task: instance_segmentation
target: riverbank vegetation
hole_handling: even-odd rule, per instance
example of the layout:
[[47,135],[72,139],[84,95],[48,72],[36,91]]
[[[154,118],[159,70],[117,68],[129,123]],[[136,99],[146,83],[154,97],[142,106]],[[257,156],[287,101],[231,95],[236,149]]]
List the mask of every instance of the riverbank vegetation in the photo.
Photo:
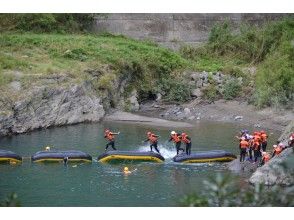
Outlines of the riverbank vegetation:
[[[225,85],[223,95],[218,94],[213,84],[205,89],[203,97],[212,100],[220,98],[233,99],[239,96],[261,108],[268,106],[276,106],[288,107],[293,106],[294,82],[294,48],[293,44],[294,34],[294,19],[290,18],[260,26],[242,24],[238,33],[234,32],[232,26],[227,22],[215,25],[212,29],[207,43],[199,47],[183,46],[178,53],[162,47],[150,41],[140,41],[121,36],[116,36],[109,34],[96,35],[90,32],[91,23],[96,15],[90,14],[21,14],[15,15],[1,14],[0,57],[0,85],[4,86],[15,79],[11,72],[19,71],[33,79],[40,75],[65,74],[79,81],[87,79],[89,72],[99,74],[99,81],[93,83],[98,89],[115,91],[114,81],[120,79],[131,78],[128,87],[124,92],[130,92],[135,88],[143,100],[159,92],[164,94],[163,99],[167,101],[187,101],[191,99],[191,95],[189,83],[183,74],[186,70],[193,71],[220,71],[231,76],[243,78],[244,85],[241,87],[235,79]],[[252,68],[258,70],[250,72]]]

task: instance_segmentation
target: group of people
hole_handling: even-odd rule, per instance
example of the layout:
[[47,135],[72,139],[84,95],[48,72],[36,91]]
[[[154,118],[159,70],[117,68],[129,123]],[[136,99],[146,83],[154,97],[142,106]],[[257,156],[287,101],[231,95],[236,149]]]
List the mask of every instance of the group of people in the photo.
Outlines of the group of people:
[[[278,143],[274,145],[273,146],[272,154],[271,155],[266,151],[267,147],[267,142],[268,136],[264,130],[260,131],[254,131],[253,134],[249,134],[249,130],[241,130],[241,135],[235,137],[239,140],[240,156],[240,162],[244,162],[246,156],[248,153],[249,159],[255,163],[260,159],[260,165],[262,165],[266,163],[273,157],[280,154],[286,147],[283,143]],[[290,136],[289,141],[289,146],[292,147],[294,143],[294,134],[293,132]],[[253,161],[253,157],[254,155],[254,159]]]
[[[192,142],[190,137],[185,133],[179,134],[174,131],[171,131],[171,133],[170,137],[168,141],[173,141],[175,144],[176,150],[178,155],[180,151],[184,152],[188,155],[192,154],[191,153]],[[155,134],[148,130],[147,135],[147,139],[142,142],[149,142],[150,144],[150,150],[153,151],[153,147],[157,153],[161,153],[160,152],[158,148],[158,140],[160,136]],[[119,132],[116,133],[109,130],[110,129],[105,129],[104,138],[105,138],[109,141],[106,145],[105,151],[107,151],[108,147],[111,146],[113,150],[116,150],[115,145],[115,135],[119,135],[121,133]],[[186,149],[181,148],[181,147],[182,142],[186,145]]]

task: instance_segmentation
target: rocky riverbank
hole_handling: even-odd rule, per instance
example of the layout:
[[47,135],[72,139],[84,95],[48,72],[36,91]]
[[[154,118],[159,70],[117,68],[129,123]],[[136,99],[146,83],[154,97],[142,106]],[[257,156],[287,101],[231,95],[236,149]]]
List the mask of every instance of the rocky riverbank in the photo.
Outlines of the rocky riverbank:
[[[293,148],[286,148],[281,154],[274,157],[267,163],[259,168],[257,163],[252,163],[248,161],[241,163],[240,164],[239,159],[234,160],[228,164],[228,169],[232,171],[239,172],[244,172],[253,173],[249,179],[250,184],[280,185],[290,186],[294,184],[294,163],[293,165],[294,157]],[[286,147],[288,144],[289,136],[294,130],[294,122],[293,120],[284,130],[278,141],[282,142]],[[268,147],[271,149],[271,146]]]

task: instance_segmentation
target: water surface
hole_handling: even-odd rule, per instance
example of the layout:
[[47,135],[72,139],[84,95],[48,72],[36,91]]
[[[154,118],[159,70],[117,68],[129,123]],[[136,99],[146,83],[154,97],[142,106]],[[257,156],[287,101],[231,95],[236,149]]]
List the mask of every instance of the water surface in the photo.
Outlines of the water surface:
[[[170,129],[122,123],[107,122],[96,124],[82,124],[36,131],[26,134],[0,138],[0,149],[12,150],[25,158],[23,164],[15,166],[0,164],[0,200],[12,192],[16,192],[23,206],[176,206],[180,198],[189,193],[203,190],[203,181],[219,172],[226,173],[225,164],[218,163],[210,164],[178,164],[171,161],[176,152],[172,143],[168,143]],[[103,164],[96,161],[97,156],[104,152],[106,142],[103,137],[103,132],[105,128],[121,132],[116,142],[117,148],[121,150],[149,150],[148,144],[142,144],[142,140],[146,139],[146,131],[150,130],[160,135],[159,148],[166,160],[164,163],[132,163],[127,165],[130,170],[138,169],[130,175],[126,176],[121,172],[125,164]],[[198,122],[193,129],[174,129],[178,132],[186,132],[193,138],[192,151],[203,150],[219,150],[223,149],[238,154],[238,143],[234,137],[241,128],[239,124],[208,122]],[[29,157],[36,152],[43,149],[47,145],[52,145],[54,149],[64,150],[69,149],[81,150],[92,155],[95,160],[91,163],[70,164],[66,166],[62,164],[34,164],[29,162]],[[278,137],[279,133],[274,131],[269,140],[269,146]],[[234,174],[238,180],[242,181],[245,176]]]

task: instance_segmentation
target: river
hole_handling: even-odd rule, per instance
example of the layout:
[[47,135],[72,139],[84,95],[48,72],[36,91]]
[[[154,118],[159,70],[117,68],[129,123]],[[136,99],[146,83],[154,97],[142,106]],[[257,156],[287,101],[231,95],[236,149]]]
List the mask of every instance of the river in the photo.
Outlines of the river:
[[[178,164],[171,161],[176,152],[173,144],[168,142],[170,129],[122,123],[104,122],[96,124],[81,124],[55,128],[45,129],[24,134],[0,138],[0,149],[10,150],[26,158],[21,165],[0,164],[0,201],[13,192],[17,193],[22,206],[117,206],[177,206],[180,199],[187,193],[200,192],[203,188],[203,181],[219,172],[224,173],[228,172],[224,164],[219,163],[209,164]],[[104,152],[105,141],[103,137],[103,132],[106,127],[114,131],[121,131],[116,142],[117,148],[121,150],[149,150],[148,144],[142,144],[142,140],[146,139],[146,131],[150,130],[161,136],[159,143],[159,150],[166,159],[165,163],[131,163],[127,165],[130,170],[138,169],[130,175],[126,176],[121,172],[125,164],[103,164],[96,161],[97,156]],[[179,132],[185,132],[193,138],[192,151],[223,149],[238,154],[238,143],[234,137],[241,128],[239,124],[211,122],[199,122],[191,129],[173,129]],[[92,163],[70,164],[66,166],[62,164],[53,164],[31,163],[29,157],[36,152],[44,149],[45,145],[52,145],[54,149],[64,150],[69,149],[81,150],[92,155],[94,160]],[[269,146],[278,138],[279,132],[271,131]],[[243,181],[244,175],[235,174],[237,179]],[[253,128],[245,127],[252,130]]]

